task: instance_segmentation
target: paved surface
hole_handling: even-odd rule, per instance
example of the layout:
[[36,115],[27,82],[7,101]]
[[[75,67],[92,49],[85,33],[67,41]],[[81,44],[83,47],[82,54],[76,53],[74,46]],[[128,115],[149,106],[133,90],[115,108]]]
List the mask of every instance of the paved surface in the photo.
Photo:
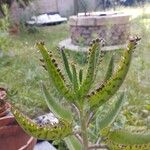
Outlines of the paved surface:
[[[75,45],[71,43],[71,39],[69,38],[67,39],[66,39],[62,41],[59,43],[59,47],[64,47],[73,51],[77,51],[86,52],[88,49],[88,47],[82,47]],[[110,51],[119,49],[124,48],[126,47],[126,43],[125,45],[121,45],[107,46],[102,47],[102,50],[105,51]]]
[[42,141],[44,142],[37,143],[34,148],[33,150],[56,150],[56,148],[52,146],[49,142],[45,141]]

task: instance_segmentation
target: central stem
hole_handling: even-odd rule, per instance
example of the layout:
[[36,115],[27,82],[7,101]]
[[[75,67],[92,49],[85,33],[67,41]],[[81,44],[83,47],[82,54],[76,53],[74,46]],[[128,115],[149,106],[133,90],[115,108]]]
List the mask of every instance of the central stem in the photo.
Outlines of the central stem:
[[80,116],[81,130],[83,142],[83,150],[88,150],[88,138],[87,133],[86,120],[86,115],[85,117],[84,113],[82,109],[80,112]]

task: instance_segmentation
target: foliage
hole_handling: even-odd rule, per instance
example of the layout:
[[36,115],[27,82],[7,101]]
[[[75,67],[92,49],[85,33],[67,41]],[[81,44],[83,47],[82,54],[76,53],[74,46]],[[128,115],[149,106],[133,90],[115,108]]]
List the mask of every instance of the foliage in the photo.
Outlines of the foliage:
[[[59,101],[55,99],[53,93],[49,93],[46,86],[42,82],[41,84],[44,95],[49,108],[55,115],[59,119],[59,123],[40,126],[31,120],[14,107],[12,107],[12,111],[18,122],[28,134],[40,139],[53,140],[64,139],[69,149],[81,149],[85,150],[89,149],[95,149],[101,147],[103,143],[104,148],[108,147],[114,149],[126,149],[124,150],[132,149],[137,150],[135,149],[147,150],[150,146],[149,139],[150,141],[150,135],[149,131],[146,133],[135,133],[124,129],[118,130],[111,128],[123,105],[123,94],[113,103],[115,103],[114,107],[110,108],[110,112],[108,113],[101,119],[101,113],[100,108],[108,103],[112,99],[110,99],[117,91],[122,84],[125,78],[129,68],[132,57],[132,54],[139,38],[135,37],[136,38],[130,38],[127,47],[124,51],[122,56],[119,62],[118,68],[114,72],[114,60],[112,55],[109,65],[108,70],[104,79],[104,82],[100,83],[98,81],[98,86],[93,85],[95,78],[97,74],[97,68],[100,63],[101,54],[100,47],[100,39],[93,40],[89,49],[88,64],[86,73],[76,69],[76,65],[68,63],[64,48],[60,50],[61,52],[65,70],[66,70],[66,76],[63,75],[57,61],[54,57],[53,52],[49,50],[47,50],[43,42],[39,42],[36,46],[42,55],[43,59],[40,59],[44,68],[48,73],[51,82],[50,86],[55,87],[55,91],[59,92],[60,96],[64,97],[64,102]],[[93,132],[90,126],[94,126],[96,120],[96,133],[98,138],[102,137],[100,142],[93,145],[89,145],[90,143],[88,133],[90,129],[92,133]],[[63,103],[67,106],[67,109],[64,109]],[[76,129],[76,126],[79,126],[79,129]],[[131,143],[131,138],[134,139]],[[74,109],[76,111],[70,111]],[[116,137],[121,137],[121,139]]]
[[[17,107],[21,108],[25,113],[25,110],[29,116],[30,114],[30,117],[34,117],[38,115],[42,115],[44,113],[48,112],[48,109],[45,102],[44,103],[44,98],[40,90],[38,81],[42,80],[45,81],[45,82],[48,87],[49,83],[48,82],[49,80],[45,73],[45,72],[42,71],[42,67],[40,65],[36,65],[39,63],[38,56],[39,58],[39,53],[37,53],[34,47],[33,43],[38,40],[41,39],[45,40],[49,44],[49,48],[51,48],[55,49],[55,53],[57,52],[55,48],[55,43],[57,43],[59,39],[60,40],[61,40],[68,35],[68,32],[66,24],[60,24],[62,25],[49,27],[40,28],[39,32],[37,32],[34,34],[29,34],[26,32],[22,32],[19,34],[14,36],[10,35],[9,36],[12,40],[13,38],[13,43],[9,43],[8,48],[12,51],[6,51],[6,53],[2,55],[0,55],[0,74],[1,76],[0,81],[0,85],[14,90],[18,92],[16,96],[12,98],[12,102],[16,104]],[[49,86],[49,90],[51,90],[54,94],[56,98],[57,92],[52,89],[54,88]],[[62,98],[58,96],[59,100],[60,99]],[[53,32],[56,31],[57,33]],[[33,107],[36,106],[36,108]]]
[[81,52],[71,51],[67,49],[65,49],[65,52],[68,57],[73,61],[76,63],[77,63],[82,66],[86,65],[87,63],[87,53],[85,52]]
[[[17,3],[22,7],[26,7],[29,3],[31,0],[16,0]],[[0,6],[4,4],[6,4],[10,7],[13,1],[14,0],[0,0]],[[0,7],[0,11],[5,15],[5,13],[2,8],[3,7]]]
[[[46,44],[47,48],[53,50],[53,53],[57,59],[60,67],[64,75],[65,74],[60,57],[60,52],[56,48],[57,43],[69,36],[69,31],[68,24],[63,24],[55,26],[38,27],[39,32],[34,34],[29,34],[26,32],[22,32],[16,36],[9,35],[9,37],[13,38],[13,43],[8,45],[12,52],[0,57],[0,85],[12,89],[17,90],[17,95],[12,98],[11,101],[13,103],[21,110],[29,116],[33,118],[46,113],[49,111],[47,106],[44,100],[44,96],[39,87],[40,80],[42,80],[50,92],[53,93],[55,92],[54,97],[61,101],[62,97],[57,95],[57,93],[49,83],[48,75],[43,71],[38,59],[40,55],[35,49],[33,44],[36,41],[44,40]],[[113,125],[115,129],[121,128],[129,126],[147,126],[148,129],[150,129],[150,108],[149,110],[150,102],[150,93],[149,95],[150,88],[149,84],[150,78],[149,73],[150,75],[150,63],[149,59],[150,53],[149,49],[150,47],[149,41],[150,35],[150,19],[148,18],[149,6],[145,4],[144,9],[138,7],[130,8],[117,8],[117,10],[133,14],[133,18],[131,18],[131,34],[138,35],[142,38],[140,43],[137,47],[133,54],[132,62],[130,66],[130,70],[123,85],[121,86],[120,91],[125,91],[125,102],[123,108]],[[96,83],[104,78],[104,72],[106,72],[109,61],[112,54],[114,55],[115,69],[123,51],[121,50],[117,50],[115,51],[106,52],[100,65],[98,69],[98,74],[95,80],[95,84]],[[70,51],[65,51],[68,59],[69,63],[75,62],[78,72],[82,67],[84,72],[87,67],[87,63],[83,63],[80,67],[80,62],[76,56],[79,56],[82,63],[82,55],[76,55],[76,52]],[[113,105],[110,100],[107,105],[103,106],[102,112],[100,117],[102,118],[108,112],[109,108]],[[91,126],[92,130],[92,134],[89,133],[89,139],[94,143],[98,138],[94,139],[92,135],[96,132],[95,127]],[[113,98],[113,99],[117,99],[121,92],[117,92]],[[141,13],[142,17],[138,17]],[[86,51],[85,53],[86,57],[87,55]]]
[[3,11],[5,15],[3,18],[0,18],[0,50],[7,50],[11,42],[11,40],[8,34],[9,24],[10,26],[9,21],[9,17],[8,6],[7,5],[3,5],[1,6]]
[[7,31],[9,26],[9,17],[8,6],[7,5],[3,5],[1,6],[3,11],[5,15],[5,17],[1,18],[0,21],[0,30],[3,31]]

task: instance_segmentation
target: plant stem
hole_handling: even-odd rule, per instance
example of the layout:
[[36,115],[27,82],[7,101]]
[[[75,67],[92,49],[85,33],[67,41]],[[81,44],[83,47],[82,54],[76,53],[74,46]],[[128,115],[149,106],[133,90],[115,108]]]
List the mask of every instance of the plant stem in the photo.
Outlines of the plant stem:
[[83,110],[81,110],[80,113],[80,118],[81,130],[83,142],[83,150],[88,150],[88,141],[87,130],[86,121],[86,117],[83,112]]
[[83,142],[82,139],[79,134],[75,134],[75,136],[79,141],[82,145]]
[[95,144],[90,146],[89,147],[88,149],[90,150],[93,149],[99,149],[108,150],[108,147],[105,145],[99,144]]

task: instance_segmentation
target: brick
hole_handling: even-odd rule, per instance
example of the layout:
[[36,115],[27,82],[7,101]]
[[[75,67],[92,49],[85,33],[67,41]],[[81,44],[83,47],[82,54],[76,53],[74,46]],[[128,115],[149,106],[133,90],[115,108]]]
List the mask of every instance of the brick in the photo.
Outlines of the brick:
[[129,15],[121,14],[117,14],[119,15],[98,16],[78,16],[80,17],[74,16],[70,17],[69,21],[71,30],[72,43],[77,44],[78,44],[79,39],[83,39],[83,44],[88,45],[89,43],[93,38],[93,37],[97,37],[104,38],[106,41],[106,46],[123,44],[125,43],[129,35],[130,28],[129,19]]

